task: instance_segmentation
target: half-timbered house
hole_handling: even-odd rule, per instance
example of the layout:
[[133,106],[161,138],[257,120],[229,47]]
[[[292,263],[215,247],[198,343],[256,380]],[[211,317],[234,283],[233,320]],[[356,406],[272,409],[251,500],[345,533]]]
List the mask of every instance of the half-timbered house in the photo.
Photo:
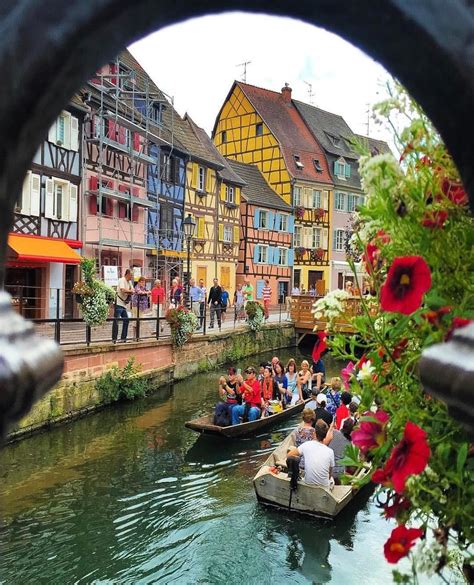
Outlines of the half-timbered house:
[[331,216],[330,203],[333,184],[323,150],[303,121],[292,100],[290,87],[286,84],[279,93],[235,81],[217,117],[213,132],[213,140],[220,152],[226,157],[257,166],[269,184],[286,203],[293,206],[295,219],[295,254],[294,283],[306,288],[314,284],[322,295],[329,286],[329,229]]
[[[334,196],[332,202],[331,245],[331,289],[344,288],[346,280],[354,281],[354,276],[346,257],[346,247],[352,232],[353,215],[359,205],[363,203],[364,196],[358,171],[358,163],[359,155],[354,147],[357,142],[367,143],[368,150],[376,153],[389,151],[388,146],[385,142],[355,135],[343,118],[339,115],[328,112],[314,106],[295,100],[295,105],[309,129],[321,145],[326,155],[334,184]],[[361,286],[363,278],[363,269],[361,265],[357,265],[359,271],[357,278]]]
[[77,275],[80,256],[75,250],[82,247],[80,231],[80,205],[82,162],[81,136],[83,119],[86,110],[78,96],[74,96],[52,125],[47,136],[36,153],[30,168],[25,178],[21,194],[16,204],[13,227],[9,237],[9,249],[5,288],[12,296],[14,304],[23,315],[30,318],[72,317],[74,312],[72,289]]
[[236,277],[237,283],[242,283],[247,275],[254,288],[257,299],[262,299],[265,279],[269,279],[272,292],[272,303],[282,302],[290,292],[294,255],[292,247],[292,237],[294,226],[294,219],[291,206],[284,201],[268,184],[257,166],[239,162],[228,159],[229,166],[245,181],[242,191],[240,207],[240,235],[239,256]]
[[213,278],[219,278],[220,284],[234,291],[239,249],[239,233],[241,190],[244,181],[237,175],[218,151],[205,131],[196,125],[188,115],[184,117],[189,126],[190,134],[184,139],[190,158],[187,169],[187,179],[185,212],[192,214],[196,222],[196,230],[193,243],[191,272],[196,279],[203,279],[207,287],[211,286]]

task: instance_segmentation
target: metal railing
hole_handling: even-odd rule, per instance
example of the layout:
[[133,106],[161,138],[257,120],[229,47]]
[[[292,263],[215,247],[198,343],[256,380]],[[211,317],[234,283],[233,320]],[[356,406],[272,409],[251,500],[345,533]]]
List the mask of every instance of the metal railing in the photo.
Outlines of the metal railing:
[[[21,292],[17,285],[16,296],[12,296],[12,303],[27,319],[33,323],[38,334],[53,339],[62,346],[89,345],[113,342],[114,322],[117,329],[117,342],[120,342],[125,321],[128,342],[135,341],[170,339],[172,334],[170,326],[165,317],[169,304],[160,305],[161,310],[155,317],[150,309],[145,312],[141,311],[139,306],[133,307],[126,305],[127,317],[124,319],[116,317],[116,305],[111,306],[111,315],[102,325],[95,327],[88,326],[80,315],[81,309],[72,292],[59,289],[48,289],[41,294],[39,287],[31,294],[26,294],[26,287]],[[209,329],[219,330],[230,331],[245,323],[245,313],[243,308],[239,311],[235,305],[228,307],[225,311],[219,307],[215,310],[212,324],[210,310],[207,303],[199,303],[199,309],[191,300],[190,309],[197,314],[199,328],[194,332],[194,336],[209,334]],[[270,306],[268,323],[279,323],[290,318],[284,297],[281,303]],[[65,301],[70,303],[73,316],[65,316]],[[45,317],[30,317],[35,313],[27,310],[34,307],[35,312],[40,311]],[[14,292],[10,286],[10,294]]]

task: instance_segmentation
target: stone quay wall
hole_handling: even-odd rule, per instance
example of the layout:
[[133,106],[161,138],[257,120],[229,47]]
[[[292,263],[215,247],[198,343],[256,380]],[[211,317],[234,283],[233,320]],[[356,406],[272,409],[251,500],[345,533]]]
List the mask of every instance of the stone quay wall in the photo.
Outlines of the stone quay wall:
[[191,340],[179,350],[175,350],[168,340],[157,340],[119,344],[106,343],[89,347],[64,348],[65,364],[61,381],[39,401],[35,404],[30,412],[9,434],[8,441],[13,441],[51,426],[64,423],[98,409],[104,406],[95,384],[96,379],[113,366],[124,367],[132,357],[141,369],[141,375],[147,378],[154,390],[198,373],[208,371],[221,364],[234,361],[263,352],[290,347],[296,345],[294,325],[290,324],[267,324],[260,332],[256,333],[240,328],[232,331],[197,337]]

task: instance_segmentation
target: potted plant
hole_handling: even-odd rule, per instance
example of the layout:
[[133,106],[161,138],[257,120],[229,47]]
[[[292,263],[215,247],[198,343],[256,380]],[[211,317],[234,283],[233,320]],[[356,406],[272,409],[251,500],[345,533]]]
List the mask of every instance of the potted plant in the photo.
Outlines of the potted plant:
[[256,301],[248,301],[245,306],[246,320],[248,324],[250,329],[255,332],[259,331],[262,327],[264,322],[264,311],[262,306]]
[[301,258],[305,255],[306,251],[307,251],[305,247],[301,246],[299,246],[294,249],[295,255],[297,258]]
[[76,300],[82,305],[82,314],[85,322],[92,327],[102,325],[108,317],[110,305],[115,301],[115,291],[110,287],[95,277],[95,270],[96,264],[94,259],[82,258],[81,260],[81,268],[83,279],[75,284],[72,290],[76,296]]
[[182,305],[177,306],[179,307],[169,309],[164,317],[170,326],[173,343],[176,347],[182,347],[191,337],[194,332],[197,328],[198,322],[197,316]]
[[317,220],[322,220],[325,215],[325,210],[321,208],[316,208],[314,211],[315,216]]
[[305,212],[305,208],[302,206],[296,206],[294,212],[296,218],[299,219],[303,219]]
[[75,296],[76,302],[81,305],[84,297],[91,294],[92,290],[85,282],[81,280],[75,283],[73,289],[72,287],[72,292]]

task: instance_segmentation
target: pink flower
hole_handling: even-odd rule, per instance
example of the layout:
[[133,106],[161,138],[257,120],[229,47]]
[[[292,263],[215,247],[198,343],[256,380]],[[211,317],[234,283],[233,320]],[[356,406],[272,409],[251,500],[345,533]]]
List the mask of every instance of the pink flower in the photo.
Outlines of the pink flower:
[[365,454],[369,451],[379,447],[386,441],[386,433],[385,428],[390,416],[384,410],[378,410],[376,413],[366,412],[362,416],[361,421],[357,429],[352,432],[351,439],[352,443],[357,446]]
[[352,376],[354,372],[355,367],[354,362],[350,361],[345,368],[341,370],[341,376],[345,390],[349,389],[350,385],[349,386],[349,381]]

